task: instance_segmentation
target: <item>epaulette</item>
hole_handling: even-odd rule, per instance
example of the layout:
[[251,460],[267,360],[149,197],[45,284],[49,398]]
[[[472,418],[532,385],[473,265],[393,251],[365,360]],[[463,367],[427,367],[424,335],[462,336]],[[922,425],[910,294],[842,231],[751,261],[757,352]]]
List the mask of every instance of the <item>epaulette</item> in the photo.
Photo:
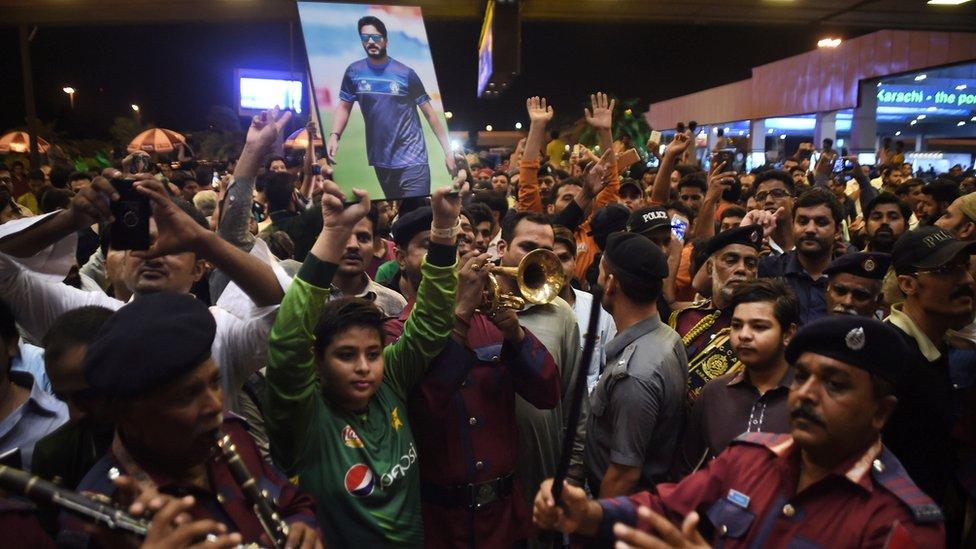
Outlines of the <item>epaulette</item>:
[[777,453],[779,449],[788,443],[792,443],[792,437],[788,434],[782,434],[763,432],[748,432],[740,435],[730,443],[733,444],[742,444],[758,446],[763,446]]
[[668,323],[671,328],[675,328],[679,316],[683,313],[690,310],[699,309],[707,307],[711,308],[711,299],[704,298],[691,303],[683,307],[672,310],[669,318]]
[[873,479],[890,492],[909,509],[916,523],[932,523],[944,521],[944,516],[939,506],[928,496],[918,488],[895,456],[885,447],[871,469]]

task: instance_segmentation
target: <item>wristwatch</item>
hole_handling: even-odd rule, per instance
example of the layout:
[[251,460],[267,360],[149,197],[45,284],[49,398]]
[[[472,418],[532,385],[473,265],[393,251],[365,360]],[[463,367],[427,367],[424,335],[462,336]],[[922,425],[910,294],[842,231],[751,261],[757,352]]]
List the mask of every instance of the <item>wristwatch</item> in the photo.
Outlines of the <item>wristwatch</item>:
[[430,236],[433,237],[450,240],[455,239],[460,232],[461,226],[460,218],[458,218],[457,223],[453,227],[446,229],[441,229],[437,228],[432,225],[430,231]]

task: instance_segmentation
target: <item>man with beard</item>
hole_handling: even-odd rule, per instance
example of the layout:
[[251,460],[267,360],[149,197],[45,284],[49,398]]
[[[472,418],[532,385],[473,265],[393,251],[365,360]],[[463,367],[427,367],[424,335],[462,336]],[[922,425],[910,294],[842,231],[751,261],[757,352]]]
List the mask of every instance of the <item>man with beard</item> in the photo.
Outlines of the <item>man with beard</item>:
[[902,184],[895,188],[894,194],[908,205],[911,215],[908,219],[908,230],[913,230],[918,226],[919,222],[918,216],[921,215],[920,203],[922,198],[922,190],[925,184],[923,180],[915,178],[910,178],[905,180]]
[[956,472],[956,445],[950,431],[953,420],[953,400],[956,396],[948,371],[948,346],[944,338],[949,329],[959,329],[972,322],[976,300],[976,284],[969,270],[969,258],[976,250],[976,243],[957,240],[947,231],[933,227],[923,227],[907,233],[895,245],[892,256],[899,287],[906,297],[904,303],[892,305],[887,322],[894,327],[909,349],[909,353],[900,359],[907,367],[904,395],[885,432],[885,442],[900,459],[923,491],[943,506],[952,499],[947,497]]
[[875,318],[879,310],[883,305],[882,282],[890,264],[890,255],[885,253],[859,252],[843,255],[831,262],[823,273],[828,276],[826,297],[828,314],[837,314],[854,315]]
[[375,282],[365,272],[373,257],[374,252],[373,243],[374,232],[378,222],[378,212],[375,206],[371,206],[368,215],[357,222],[347,242],[337,270],[332,281],[332,289],[328,299],[333,300],[348,296],[353,296],[363,298],[374,303],[386,317],[398,316],[406,304],[404,297],[398,293]]
[[339,102],[334,112],[333,125],[327,141],[327,155],[335,160],[341,136],[346,127],[353,103],[358,101],[363,115],[366,133],[366,147],[369,165],[373,167],[386,199],[430,195],[430,173],[424,136],[417,110],[418,106],[441,145],[447,170],[453,175],[457,169],[446,131],[433,107],[422,82],[414,70],[391,58],[387,52],[388,41],[387,28],[381,20],[373,16],[365,16],[358,21],[357,28],[367,57],[349,65],[344,74],[339,95]]
[[[215,520],[211,533],[239,532],[239,543],[268,544],[262,526],[217,446],[218,437],[226,435],[236,448],[240,459],[275,510],[288,525],[287,546],[308,549],[319,547],[313,500],[289,482],[280,472],[262,458],[242,419],[223,412],[221,370],[210,354],[216,332],[216,321],[205,305],[188,294],[161,292],[141,297],[119,310],[102,325],[85,354],[84,372],[93,392],[101,397],[116,431],[110,447],[79,483],[78,491],[107,496],[136,516],[157,510],[170,500],[192,494],[195,504],[187,513],[194,518]],[[59,547],[87,547],[84,523],[63,513]]]
[[711,380],[729,373],[737,372],[742,366],[735,357],[730,345],[731,299],[733,292],[737,286],[756,277],[763,229],[757,225],[748,225],[720,233],[708,240],[705,248],[708,258],[703,266],[711,277],[712,293],[711,299],[707,299],[671,313],[668,324],[681,336],[688,357],[689,379],[687,390],[687,399],[689,406],[697,399],[703,386]]
[[839,229],[843,213],[832,193],[823,189],[815,188],[806,192],[797,199],[794,207],[792,228],[793,238],[796,243],[795,249],[778,256],[766,256],[759,262],[758,273],[760,277],[781,277],[792,287],[800,302],[801,325],[826,314],[826,276],[823,272],[831,260],[835,238]]
[[866,242],[865,251],[890,253],[895,243],[908,229],[908,221],[911,215],[910,206],[891,193],[881,193],[869,203],[864,212]]
[[682,344],[677,334],[661,322],[655,306],[669,271],[664,254],[649,240],[637,234],[618,232],[609,236],[599,267],[599,283],[604,289],[602,303],[612,316],[618,333],[606,346],[607,364],[590,398],[591,414],[587,426],[586,463],[587,481],[592,492],[604,497],[623,496],[652,486],[663,479],[671,465],[684,419],[684,401],[682,395],[687,383],[687,362]]
[[934,226],[937,220],[945,214],[948,208],[959,196],[959,191],[958,184],[953,181],[943,179],[939,179],[921,188],[922,196],[919,202],[919,221],[920,225]]
[[976,194],[968,194],[959,197],[949,205],[942,217],[935,222],[935,226],[947,231],[959,240],[968,241],[976,240]]
[[[901,380],[904,346],[892,329],[877,321],[856,317],[821,319],[801,328],[787,346],[785,357],[795,370],[788,398],[790,434],[746,433],[704,468],[675,484],[658,485],[654,491],[592,502],[581,489],[566,485],[558,506],[551,495],[551,479],[543,483],[535,500],[534,519],[538,527],[623,543],[617,547],[782,547],[792,546],[843,547],[944,547],[946,535],[939,506],[918,490],[893,453],[882,444],[881,432],[897,403],[893,386]],[[700,514],[706,514],[712,527],[704,536],[697,529]]]
[[693,407],[683,439],[676,469],[680,477],[690,474],[725,450],[734,439],[744,432],[789,433],[787,397],[794,373],[785,358],[785,349],[798,327],[799,313],[797,301],[790,288],[781,281],[762,279],[742,283],[732,293],[731,347],[745,369],[708,381]]

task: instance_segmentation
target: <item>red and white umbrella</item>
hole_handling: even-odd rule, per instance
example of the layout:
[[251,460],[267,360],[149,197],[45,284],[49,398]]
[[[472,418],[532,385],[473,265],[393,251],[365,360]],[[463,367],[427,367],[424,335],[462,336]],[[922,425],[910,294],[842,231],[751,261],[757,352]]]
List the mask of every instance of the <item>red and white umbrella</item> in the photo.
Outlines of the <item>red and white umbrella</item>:
[[184,136],[174,131],[161,128],[154,128],[142,132],[135,137],[127,146],[127,151],[131,153],[140,150],[151,153],[165,153],[175,151],[175,144],[180,143],[186,144],[186,140]]
[[[25,154],[30,152],[30,138],[28,133],[24,131],[12,131],[0,137],[0,153],[21,153]],[[50,147],[50,143],[43,139],[38,137],[37,140],[38,149],[40,153],[47,153]]]
[[[308,147],[308,133],[306,129],[303,128],[294,132],[285,140],[284,145],[285,148],[292,149],[306,150]],[[316,134],[313,144],[314,147],[323,147],[323,140]]]

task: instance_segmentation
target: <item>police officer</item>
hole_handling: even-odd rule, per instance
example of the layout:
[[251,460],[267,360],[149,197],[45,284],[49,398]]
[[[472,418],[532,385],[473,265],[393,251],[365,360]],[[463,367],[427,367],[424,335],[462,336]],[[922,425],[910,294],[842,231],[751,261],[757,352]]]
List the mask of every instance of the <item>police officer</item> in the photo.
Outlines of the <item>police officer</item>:
[[694,402],[707,382],[718,377],[741,370],[743,365],[736,359],[730,343],[730,325],[732,313],[730,301],[733,290],[743,282],[756,278],[759,255],[763,232],[760,225],[749,225],[720,232],[705,243],[705,254],[708,258],[703,265],[711,279],[712,297],[673,312],[668,323],[682,338],[689,364],[688,403]]
[[606,346],[607,364],[591,396],[591,411],[587,428],[585,464],[590,489],[604,497],[628,494],[640,487],[651,487],[667,472],[675,452],[684,414],[683,397],[687,380],[687,364],[680,338],[660,320],[656,306],[668,269],[663,253],[649,240],[637,234],[618,232],[609,236],[599,267],[599,284],[604,288],[603,305],[615,322],[617,334]]
[[891,262],[891,255],[884,253],[866,252],[844,254],[832,261],[824,271],[828,277],[826,297],[828,314],[839,314],[854,315],[875,318],[879,309],[883,306],[882,284]]
[[[786,356],[796,370],[789,397],[791,434],[746,433],[706,467],[677,484],[659,485],[655,491],[590,502],[582,490],[567,486],[561,496],[566,512],[552,501],[551,480],[542,484],[535,503],[534,518],[539,527],[622,541],[634,547],[705,545],[705,538],[724,547],[791,546],[852,547],[943,547],[946,541],[941,509],[915,486],[895,456],[881,442],[880,433],[897,402],[893,392],[903,374],[905,347],[893,329],[870,318],[837,316],[818,320],[802,327],[787,347]],[[698,509],[707,515],[713,529],[702,534],[697,529]]]
[[[262,458],[243,421],[224,412],[219,370],[210,353],[217,325],[205,304],[190,295],[163,292],[141,296],[106,320],[86,352],[84,372],[91,389],[104,399],[117,431],[109,449],[81,481],[76,490],[104,495],[130,507],[128,512],[139,515],[160,507],[173,497],[194,496],[195,503],[188,512],[194,519],[209,518],[225,526],[219,533],[237,531],[244,543],[268,544],[260,523],[215,444],[218,433],[227,433],[260,489],[264,491],[283,519],[290,524],[289,546],[312,549],[319,541],[312,502]],[[86,545],[85,527],[72,517],[63,514],[59,543],[68,546]]]

